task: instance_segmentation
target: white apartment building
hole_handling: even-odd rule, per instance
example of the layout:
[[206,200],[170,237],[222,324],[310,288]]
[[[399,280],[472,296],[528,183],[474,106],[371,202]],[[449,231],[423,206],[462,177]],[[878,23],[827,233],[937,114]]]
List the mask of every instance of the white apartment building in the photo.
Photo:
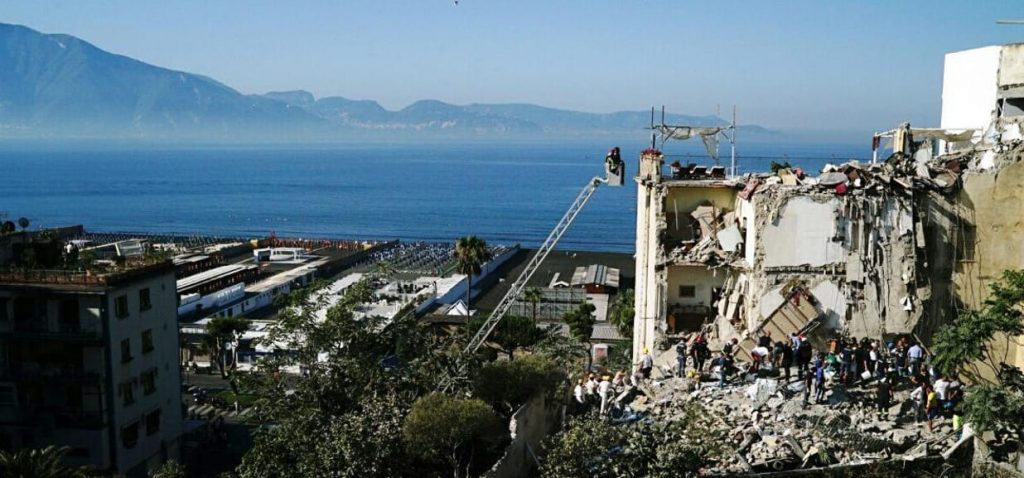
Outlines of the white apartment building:
[[70,447],[68,465],[86,465],[103,472],[129,476],[144,476],[168,459],[179,457],[179,441],[183,429],[175,277],[170,261],[126,266],[111,274],[57,271],[0,272],[0,447],[9,449],[36,448],[53,445]]

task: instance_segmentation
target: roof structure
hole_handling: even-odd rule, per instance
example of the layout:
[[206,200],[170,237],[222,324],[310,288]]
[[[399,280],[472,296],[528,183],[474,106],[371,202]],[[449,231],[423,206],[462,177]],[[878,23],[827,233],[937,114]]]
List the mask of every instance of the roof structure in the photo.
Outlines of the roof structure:
[[619,284],[620,270],[616,268],[610,268],[604,265],[596,264],[585,267],[576,267],[570,283],[572,287],[594,284],[609,287],[618,288]]

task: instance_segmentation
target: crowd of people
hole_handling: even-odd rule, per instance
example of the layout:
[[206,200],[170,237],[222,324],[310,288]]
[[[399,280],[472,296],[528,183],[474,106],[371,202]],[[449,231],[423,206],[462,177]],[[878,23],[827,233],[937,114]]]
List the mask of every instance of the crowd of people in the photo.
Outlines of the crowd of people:
[[[897,403],[893,403],[895,390],[911,390],[909,402],[901,410],[911,409],[915,422],[926,423],[929,430],[933,430],[936,420],[951,419],[954,432],[962,429],[964,389],[963,384],[955,373],[943,373],[932,365],[930,356],[922,345],[906,336],[888,342],[867,338],[835,338],[816,349],[805,336],[795,333],[778,341],[767,332],[756,338],[756,345],[748,351],[749,359],[739,357],[742,352],[738,340],[734,338],[723,343],[718,351],[712,352],[706,337],[699,333],[677,343],[674,347],[676,362],[674,369],[675,375],[700,381],[711,377],[721,388],[736,382],[748,382],[755,377],[776,377],[787,384],[802,383],[802,401],[805,406],[827,403],[828,391],[834,387],[860,387],[872,394],[873,404],[880,416],[890,418],[889,412]],[[602,415],[612,411],[613,400],[630,386],[636,386],[650,379],[655,359],[646,348],[631,374],[622,368],[616,374],[587,372],[577,380],[574,397],[579,411],[596,407]]]

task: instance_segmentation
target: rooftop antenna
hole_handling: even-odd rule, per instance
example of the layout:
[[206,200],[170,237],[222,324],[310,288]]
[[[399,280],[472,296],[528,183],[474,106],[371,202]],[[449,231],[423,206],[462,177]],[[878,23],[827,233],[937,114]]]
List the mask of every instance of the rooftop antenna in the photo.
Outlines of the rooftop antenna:
[[737,173],[736,156],[736,135],[737,131],[736,116],[736,106],[734,103],[732,113],[731,138],[730,136],[731,158],[731,168],[730,175],[735,177]]

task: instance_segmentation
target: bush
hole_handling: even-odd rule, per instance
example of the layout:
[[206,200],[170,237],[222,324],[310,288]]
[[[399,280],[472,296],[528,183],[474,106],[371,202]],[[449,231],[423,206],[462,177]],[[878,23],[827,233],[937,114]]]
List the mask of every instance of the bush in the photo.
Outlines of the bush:
[[403,435],[410,453],[431,462],[447,463],[456,477],[464,469],[468,476],[476,463],[492,463],[489,459],[501,446],[506,436],[504,422],[489,405],[478,399],[466,399],[453,397],[439,393],[432,393],[416,400],[404,422]]
[[542,356],[532,355],[513,361],[497,361],[486,364],[479,371],[474,382],[474,395],[490,404],[497,410],[501,410],[509,415],[537,394],[555,392],[567,377],[554,361]]

